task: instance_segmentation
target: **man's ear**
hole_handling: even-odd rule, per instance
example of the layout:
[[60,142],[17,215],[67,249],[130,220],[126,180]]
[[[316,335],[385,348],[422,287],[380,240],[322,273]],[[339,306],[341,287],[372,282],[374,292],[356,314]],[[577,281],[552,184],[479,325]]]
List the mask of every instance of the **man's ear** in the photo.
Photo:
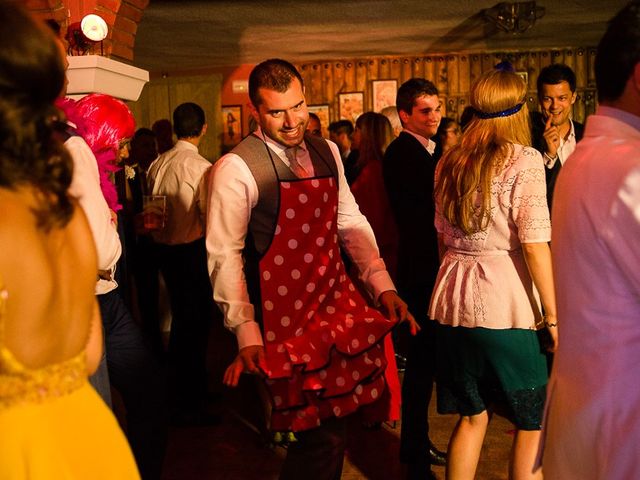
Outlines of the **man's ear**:
[[571,102],[572,106],[575,102],[577,98],[577,92],[573,92],[572,95]]
[[208,126],[209,125],[205,123],[202,128],[201,135],[199,136],[204,136],[206,134]]
[[250,112],[252,116],[257,123],[259,125],[260,125],[259,118],[259,113],[257,109],[253,104],[252,102],[249,102],[248,107],[249,105]]
[[399,109],[398,112],[398,114],[402,124],[403,125],[407,123],[409,118],[409,114],[403,110]]

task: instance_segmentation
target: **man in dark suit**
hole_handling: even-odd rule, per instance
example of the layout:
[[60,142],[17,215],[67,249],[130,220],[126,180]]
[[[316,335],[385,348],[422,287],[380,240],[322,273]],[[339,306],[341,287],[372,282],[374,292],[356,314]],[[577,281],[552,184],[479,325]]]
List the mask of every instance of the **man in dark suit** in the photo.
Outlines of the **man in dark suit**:
[[532,112],[532,146],[542,153],[546,168],[547,190],[547,199],[549,208],[551,209],[553,192],[558,174],[562,166],[569,156],[575,150],[576,144],[582,137],[584,129],[583,125],[572,121],[570,117],[573,105],[576,99],[576,77],[571,68],[563,64],[552,64],[542,69],[537,80],[537,90],[542,113]]
[[436,450],[428,436],[428,407],[431,396],[435,371],[435,345],[432,322],[428,318],[428,305],[439,267],[437,233],[434,224],[435,209],[433,196],[434,178],[436,162],[433,157],[435,143],[429,139],[436,134],[441,118],[441,104],[436,87],[431,82],[421,78],[413,78],[402,84],[398,91],[396,103],[403,130],[386,150],[383,162],[383,172],[385,185],[399,232],[397,287],[421,327],[421,331],[410,340],[402,391],[403,400],[400,457],[402,462],[408,465],[408,478],[433,478],[430,465],[443,465],[445,461],[444,454]]

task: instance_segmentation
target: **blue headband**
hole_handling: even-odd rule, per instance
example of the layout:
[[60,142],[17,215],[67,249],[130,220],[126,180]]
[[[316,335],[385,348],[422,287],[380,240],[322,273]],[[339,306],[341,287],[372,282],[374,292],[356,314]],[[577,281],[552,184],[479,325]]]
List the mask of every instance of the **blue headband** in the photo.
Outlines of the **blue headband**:
[[501,117],[505,117],[510,116],[520,111],[525,103],[524,101],[515,106],[505,110],[498,112],[492,113],[488,113],[480,111],[481,110],[474,109],[474,112],[477,117],[481,119],[489,119]]

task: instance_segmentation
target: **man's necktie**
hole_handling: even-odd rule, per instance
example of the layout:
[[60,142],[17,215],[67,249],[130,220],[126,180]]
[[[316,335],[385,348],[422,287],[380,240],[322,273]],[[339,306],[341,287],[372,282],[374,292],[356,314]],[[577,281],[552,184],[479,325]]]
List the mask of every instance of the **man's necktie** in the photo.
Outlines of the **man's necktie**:
[[298,163],[297,158],[298,147],[297,146],[293,147],[290,147],[285,150],[285,154],[289,160],[290,166],[291,171],[299,178],[304,178],[308,177],[308,172]]

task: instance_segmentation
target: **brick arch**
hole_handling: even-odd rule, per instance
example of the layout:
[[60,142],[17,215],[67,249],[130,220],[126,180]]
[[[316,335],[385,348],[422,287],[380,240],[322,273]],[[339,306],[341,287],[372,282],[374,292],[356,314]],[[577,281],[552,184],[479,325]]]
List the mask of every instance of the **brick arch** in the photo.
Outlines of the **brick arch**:
[[53,18],[59,22],[65,31],[69,24],[80,21],[82,17],[90,13],[94,13],[102,17],[109,27],[109,33],[104,43],[105,55],[131,61],[134,56],[133,50],[138,25],[142,19],[144,10],[148,5],[150,0],[25,0],[26,7],[40,18]]

